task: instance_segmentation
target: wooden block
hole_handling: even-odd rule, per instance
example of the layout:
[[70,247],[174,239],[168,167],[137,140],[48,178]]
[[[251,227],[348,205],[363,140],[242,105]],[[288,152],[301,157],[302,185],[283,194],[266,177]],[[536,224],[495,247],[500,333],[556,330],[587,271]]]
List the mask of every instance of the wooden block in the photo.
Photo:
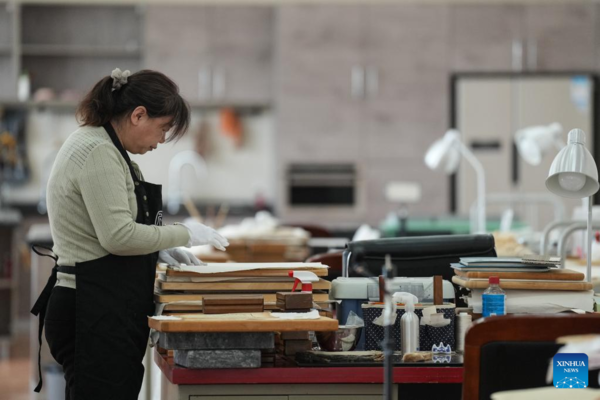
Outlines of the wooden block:
[[261,295],[234,295],[224,296],[208,295],[203,297],[203,305],[206,306],[239,305],[260,305],[264,304],[264,297]]
[[203,304],[203,314],[221,314],[242,313],[246,313],[263,312],[264,308],[263,304],[237,305],[209,305]]
[[281,309],[290,310],[308,309],[312,308],[313,297],[312,293],[298,292],[276,292],[277,303],[282,303]]
[[434,295],[433,304],[436,305],[442,305],[443,303],[443,280],[441,275],[436,275],[434,276],[433,287]]
[[307,331],[297,331],[295,332],[283,332],[280,334],[282,340],[309,340],[309,332]]
[[308,351],[312,350],[312,342],[309,340],[285,340],[283,348],[283,354],[288,356],[292,356],[301,351]]

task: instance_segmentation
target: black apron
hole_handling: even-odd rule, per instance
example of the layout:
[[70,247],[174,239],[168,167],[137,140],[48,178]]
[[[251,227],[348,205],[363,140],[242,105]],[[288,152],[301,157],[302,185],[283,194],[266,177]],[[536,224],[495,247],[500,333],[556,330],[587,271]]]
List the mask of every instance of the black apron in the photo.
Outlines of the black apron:
[[[95,260],[79,263],[75,267],[55,266],[51,277],[31,312],[40,316],[39,339],[40,345],[46,306],[55,283],[57,271],[76,274],[76,328],[74,393],[77,400],[111,399],[136,400],[142,384],[144,369],[142,362],[147,345],[149,332],[147,317],[154,314],[153,290],[158,252],[146,255],[134,256],[118,256],[111,254]],[[162,199],[161,186],[138,180],[129,157],[110,124],[103,125],[112,141],[128,164],[135,187],[138,210],[136,222],[147,225],[162,225]],[[40,382],[34,391],[39,392],[42,384],[40,368]]]

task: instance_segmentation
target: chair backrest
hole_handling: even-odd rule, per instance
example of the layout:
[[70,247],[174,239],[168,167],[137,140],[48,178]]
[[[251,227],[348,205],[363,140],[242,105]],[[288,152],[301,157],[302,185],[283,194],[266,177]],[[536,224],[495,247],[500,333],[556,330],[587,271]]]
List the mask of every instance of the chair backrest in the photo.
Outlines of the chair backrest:
[[343,251],[338,251],[325,253],[321,253],[313,255],[306,260],[306,262],[319,262],[325,265],[329,266],[328,276],[328,280],[332,280],[342,276],[342,259]]
[[452,235],[394,238],[348,242],[344,257],[344,276],[357,276],[352,267],[359,264],[371,274],[376,276],[380,275],[387,253],[391,256],[392,262],[397,268],[397,276],[412,277],[427,277],[437,275],[442,275],[444,279],[451,281],[454,272],[450,266],[451,263],[457,263],[461,257],[496,257],[494,237],[488,233],[478,235]]
[[473,326],[467,332],[465,342],[464,365],[463,400],[471,400],[488,399],[494,391],[531,388],[546,385],[545,377],[550,360],[560,346],[555,343],[557,338],[570,335],[600,332],[600,316],[593,314],[577,315],[579,314],[563,314],[533,315],[510,315],[484,318],[474,322]]

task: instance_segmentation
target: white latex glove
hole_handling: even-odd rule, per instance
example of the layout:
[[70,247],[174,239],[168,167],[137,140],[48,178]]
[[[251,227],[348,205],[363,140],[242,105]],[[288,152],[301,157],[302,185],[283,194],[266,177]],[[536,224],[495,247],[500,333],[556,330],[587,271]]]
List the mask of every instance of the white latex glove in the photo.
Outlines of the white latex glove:
[[171,266],[188,265],[201,265],[200,260],[187,250],[179,248],[170,248],[165,250],[159,251],[158,261],[166,264]]
[[220,250],[225,251],[225,247],[229,245],[228,241],[214,229],[197,222],[186,222],[186,223],[181,224],[187,228],[190,234],[190,239],[186,247],[205,245],[209,244]]

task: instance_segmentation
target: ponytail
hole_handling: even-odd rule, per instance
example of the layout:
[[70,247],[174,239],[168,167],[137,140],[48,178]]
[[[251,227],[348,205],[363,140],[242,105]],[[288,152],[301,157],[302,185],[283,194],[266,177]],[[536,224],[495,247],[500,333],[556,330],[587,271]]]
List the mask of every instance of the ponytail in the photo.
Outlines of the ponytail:
[[167,142],[182,136],[187,131],[190,121],[189,104],[180,96],[178,86],[169,78],[160,72],[148,70],[142,70],[127,77],[125,82],[121,85],[115,85],[114,80],[110,75],[101,79],[84,98],[78,106],[76,116],[81,126],[101,126],[114,119],[118,119],[128,116],[139,106],[145,107],[150,118],[156,118],[168,116],[172,118],[172,130]]

